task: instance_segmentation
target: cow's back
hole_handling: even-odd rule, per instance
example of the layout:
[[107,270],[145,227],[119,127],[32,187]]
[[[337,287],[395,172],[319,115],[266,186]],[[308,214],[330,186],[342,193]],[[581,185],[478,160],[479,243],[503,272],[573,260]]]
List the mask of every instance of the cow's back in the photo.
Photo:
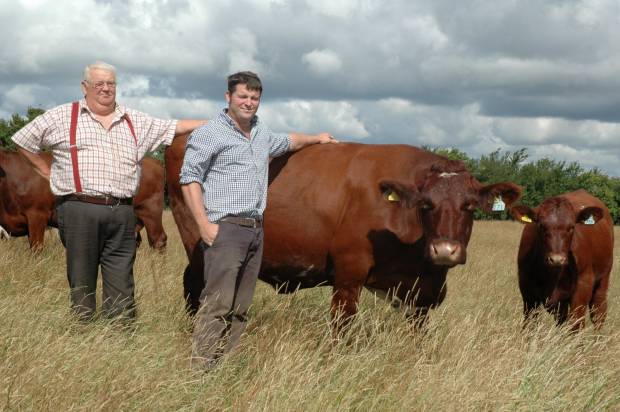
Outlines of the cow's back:
[[[411,146],[399,145],[367,145],[348,143],[334,145],[316,145],[273,160],[270,166],[270,182],[265,220],[265,247],[261,279],[273,284],[292,282],[294,287],[310,287],[319,284],[331,284],[330,271],[333,258],[347,254],[369,260],[366,265],[372,266],[373,252],[372,234],[385,231],[386,225],[395,220],[417,221],[417,211],[400,209],[397,214],[387,203],[380,191],[379,182],[385,179],[399,179],[413,182],[424,178],[431,164],[440,160],[438,156]],[[414,228],[408,240],[413,241],[422,234],[416,230],[414,221]]]

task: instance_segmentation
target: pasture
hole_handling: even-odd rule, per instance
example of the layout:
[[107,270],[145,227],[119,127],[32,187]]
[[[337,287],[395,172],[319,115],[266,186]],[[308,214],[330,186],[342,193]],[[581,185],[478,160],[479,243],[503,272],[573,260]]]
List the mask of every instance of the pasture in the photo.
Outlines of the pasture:
[[80,325],[70,317],[63,249],[53,230],[47,232],[44,251],[31,256],[26,237],[0,243],[0,410],[215,410],[324,411],[347,410],[374,411],[587,410],[619,410],[620,404],[620,289],[618,255],[620,229],[616,228],[615,264],[612,274],[607,322],[599,333],[593,331],[589,322],[585,331],[573,336],[563,328],[556,328],[550,315],[543,315],[532,329],[522,332],[521,300],[517,285],[516,253],[522,226],[514,222],[475,222],[467,263],[448,272],[448,293],[444,304],[431,313],[426,334],[415,333],[402,314],[364,290],[359,313],[346,340],[333,344],[329,326],[330,288],[318,288],[280,296],[262,282],[258,286],[247,331],[238,350],[210,374],[198,376],[189,372],[190,326],[182,297],[182,272],[187,262],[170,211],[164,212],[164,225],[169,237],[168,250],[162,255],[143,245],[138,252],[136,271],[138,322],[135,330],[129,331],[101,320],[89,325]]

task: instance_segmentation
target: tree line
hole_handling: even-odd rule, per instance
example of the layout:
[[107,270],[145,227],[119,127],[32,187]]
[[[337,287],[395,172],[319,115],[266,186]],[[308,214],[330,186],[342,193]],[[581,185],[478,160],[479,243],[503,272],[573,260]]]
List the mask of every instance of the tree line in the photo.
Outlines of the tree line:
[[[609,210],[615,224],[620,224],[620,178],[608,176],[597,168],[586,170],[577,162],[557,161],[546,157],[536,161],[528,162],[529,155],[525,147],[515,151],[502,151],[498,149],[477,159],[471,158],[461,151],[457,149],[434,148],[424,147],[426,149],[449,158],[463,161],[474,177],[484,184],[490,184],[505,181],[511,181],[522,186],[524,190],[520,202],[532,207],[539,205],[546,198],[583,188],[605,203]],[[497,218],[504,219],[508,218],[507,212],[491,217],[477,214],[476,218],[483,219]]]
[[[471,158],[465,153],[455,148],[439,148],[423,147],[425,149],[455,160],[460,160],[464,162],[474,177],[484,184],[490,184],[505,181],[512,181],[522,186],[524,190],[521,202],[532,207],[539,205],[545,198],[579,189],[584,189],[600,199],[607,205],[615,224],[620,224],[620,178],[608,176],[597,168],[586,170],[576,162],[557,161],[549,158],[543,158],[532,162],[528,162],[529,155],[525,147],[515,151],[502,151],[498,149],[477,159]],[[29,107],[25,117],[15,114],[8,120],[0,119],[0,147],[7,149],[15,149],[10,137],[18,130],[36,117],[45,111],[41,109]],[[477,213],[477,219],[489,219],[493,218],[508,219],[507,213],[503,212],[492,216]],[[162,153],[159,149],[154,157],[162,159]]]

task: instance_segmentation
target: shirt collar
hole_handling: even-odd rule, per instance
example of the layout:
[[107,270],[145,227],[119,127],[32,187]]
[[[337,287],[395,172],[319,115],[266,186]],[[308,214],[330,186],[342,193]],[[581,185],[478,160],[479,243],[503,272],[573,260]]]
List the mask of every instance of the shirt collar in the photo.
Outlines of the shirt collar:
[[[237,126],[233,119],[228,115],[228,109],[224,108],[220,114],[220,117],[228,124],[233,127],[237,127]],[[258,123],[259,119],[257,115],[254,115],[251,121],[251,127],[255,127]]]
[[[127,108],[124,106],[122,106],[117,103],[115,103],[115,114],[114,121],[115,121],[125,116],[127,112]],[[88,107],[85,98],[83,98],[79,100],[80,113],[86,111],[91,114],[91,117],[93,114],[92,110]]]

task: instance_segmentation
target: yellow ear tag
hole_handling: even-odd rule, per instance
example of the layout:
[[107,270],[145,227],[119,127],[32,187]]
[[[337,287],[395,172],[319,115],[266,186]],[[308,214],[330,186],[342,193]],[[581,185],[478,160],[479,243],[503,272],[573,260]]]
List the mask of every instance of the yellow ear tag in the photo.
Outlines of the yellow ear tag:
[[521,221],[524,222],[528,223],[532,223],[531,217],[530,219],[528,216],[524,215],[521,217]]
[[400,198],[396,192],[392,191],[388,193],[387,200],[391,202],[396,202],[400,201]]

